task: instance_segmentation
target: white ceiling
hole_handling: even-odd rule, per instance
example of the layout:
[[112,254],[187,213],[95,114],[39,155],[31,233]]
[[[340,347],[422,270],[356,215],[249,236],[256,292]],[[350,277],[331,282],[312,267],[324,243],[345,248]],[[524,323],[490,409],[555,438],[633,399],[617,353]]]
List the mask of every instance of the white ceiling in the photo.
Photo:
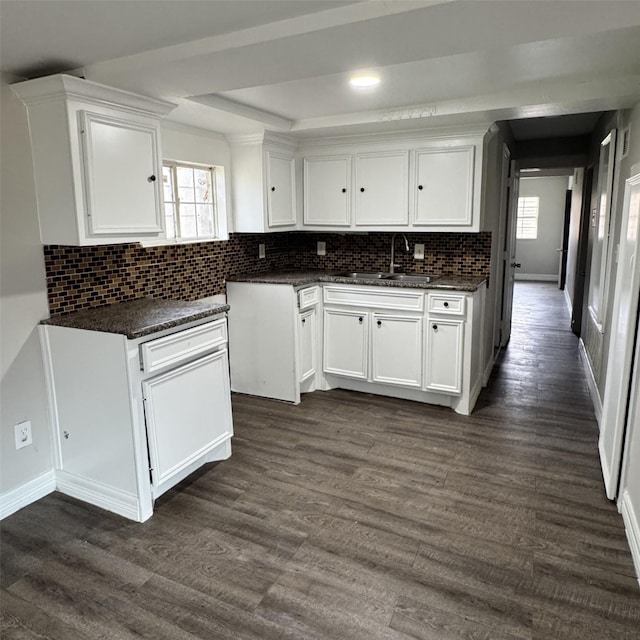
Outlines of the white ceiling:
[[[630,107],[640,100],[640,1],[512,0],[371,0],[364,2],[305,0],[4,0],[0,2],[0,63],[3,71],[24,77],[78,68],[90,80],[167,99],[179,105],[169,118],[224,133],[241,133],[266,128],[313,136],[368,130],[433,126],[589,112]],[[379,90],[357,93],[346,85],[351,72],[361,69],[375,69],[383,79]]]

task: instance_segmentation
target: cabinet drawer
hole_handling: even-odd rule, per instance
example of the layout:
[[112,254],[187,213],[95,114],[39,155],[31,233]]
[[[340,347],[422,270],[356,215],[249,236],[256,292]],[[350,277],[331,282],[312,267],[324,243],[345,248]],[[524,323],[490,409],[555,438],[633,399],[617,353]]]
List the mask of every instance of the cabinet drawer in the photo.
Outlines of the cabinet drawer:
[[204,353],[227,342],[227,328],[226,319],[222,319],[171,334],[164,337],[141,344],[140,349],[142,369],[146,372],[153,372],[181,362]]
[[308,308],[316,305],[319,301],[319,289],[317,286],[313,286],[302,289],[298,291],[298,306],[300,310],[304,310]]
[[368,287],[346,286],[324,286],[324,302],[328,304],[336,304],[360,307],[372,307],[378,309],[392,309],[422,312],[424,307],[424,293],[420,291],[397,288],[372,286]]
[[445,314],[450,315],[461,316],[465,316],[465,296],[452,294],[439,294],[428,293],[428,309],[429,313]]

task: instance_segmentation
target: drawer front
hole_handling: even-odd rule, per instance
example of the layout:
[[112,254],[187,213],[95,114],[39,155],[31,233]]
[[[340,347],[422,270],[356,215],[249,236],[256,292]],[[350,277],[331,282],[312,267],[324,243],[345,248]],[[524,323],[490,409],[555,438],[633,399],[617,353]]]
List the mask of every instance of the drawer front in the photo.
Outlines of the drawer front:
[[442,294],[428,293],[428,309],[429,313],[444,314],[458,316],[465,316],[465,296],[453,294]]
[[335,304],[359,307],[369,307],[377,309],[390,309],[422,312],[424,308],[424,293],[421,291],[398,288],[372,286],[368,287],[336,286],[324,286],[324,303],[329,304]]
[[298,291],[298,305],[300,310],[304,310],[311,307],[316,305],[319,301],[319,287],[314,286],[302,289]]
[[227,343],[227,326],[226,319],[220,319],[213,322],[201,325],[141,344],[140,349],[142,370],[146,372],[153,372],[197,356]]

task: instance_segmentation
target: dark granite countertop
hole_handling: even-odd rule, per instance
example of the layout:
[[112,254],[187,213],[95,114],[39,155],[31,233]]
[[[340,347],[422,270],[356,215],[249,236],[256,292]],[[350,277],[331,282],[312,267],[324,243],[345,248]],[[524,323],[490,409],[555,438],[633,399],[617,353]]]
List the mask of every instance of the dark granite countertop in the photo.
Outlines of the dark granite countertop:
[[125,335],[128,339],[134,339],[183,324],[223,313],[229,309],[228,305],[209,303],[199,301],[191,302],[145,298],[133,300],[106,306],[93,308],[63,315],[54,316],[40,323],[44,324]]
[[480,276],[440,276],[428,283],[399,281],[382,279],[376,280],[351,278],[338,275],[334,273],[321,271],[289,271],[287,272],[270,272],[254,274],[240,274],[228,277],[227,281],[275,284],[287,284],[295,287],[318,283],[340,283],[377,286],[410,288],[419,289],[454,290],[466,292],[475,292],[487,279]]

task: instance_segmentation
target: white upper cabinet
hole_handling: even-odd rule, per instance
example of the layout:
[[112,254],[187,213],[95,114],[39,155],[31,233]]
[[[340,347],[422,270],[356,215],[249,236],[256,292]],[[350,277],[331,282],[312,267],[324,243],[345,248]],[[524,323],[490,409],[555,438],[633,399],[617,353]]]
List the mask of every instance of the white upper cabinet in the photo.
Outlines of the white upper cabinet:
[[476,232],[482,230],[481,210],[482,168],[486,129],[474,127],[459,131],[434,133],[423,131],[411,134],[359,136],[357,140],[346,138],[325,139],[303,143],[300,150],[303,161],[304,218],[302,226],[308,229],[367,231],[457,231]]
[[417,150],[413,152],[412,168],[413,172],[411,184],[412,193],[413,225],[418,226],[471,227],[473,223],[474,169],[475,148],[471,145],[449,148],[441,148],[437,147]]
[[279,135],[266,132],[258,135],[234,137],[230,138],[231,156],[231,177],[233,197],[234,231],[252,233],[256,232],[287,231],[295,227],[297,220],[296,211],[295,166],[294,145],[288,140]]
[[46,244],[87,245],[137,241],[162,237],[164,233],[160,139],[160,119],[174,108],[172,104],[104,86],[68,75],[55,75],[13,85],[13,89],[27,107],[42,241]]
[[408,222],[408,151],[381,151],[368,153],[358,153],[355,157],[355,226],[406,226]]
[[339,155],[335,156],[304,157],[304,225],[341,227],[350,226],[351,222],[351,200],[352,196],[351,179],[351,170],[352,164],[350,155]]

